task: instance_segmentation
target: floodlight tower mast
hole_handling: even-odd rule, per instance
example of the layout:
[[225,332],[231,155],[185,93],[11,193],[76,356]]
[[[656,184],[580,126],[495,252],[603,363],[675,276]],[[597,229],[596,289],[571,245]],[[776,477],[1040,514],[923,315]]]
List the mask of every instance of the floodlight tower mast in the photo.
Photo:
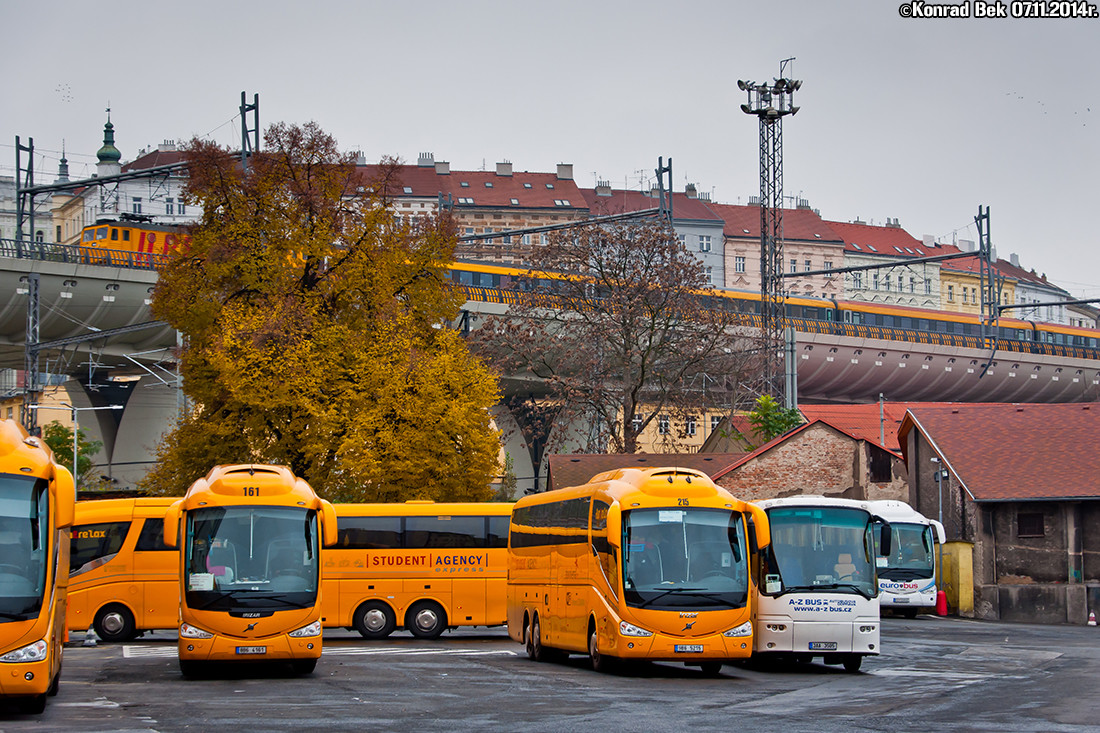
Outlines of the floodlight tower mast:
[[785,319],[784,315],[782,221],[783,186],[782,179],[782,117],[797,113],[799,107],[793,105],[793,93],[801,87],[801,81],[783,77],[783,68],[794,58],[781,61],[780,76],[770,84],[738,80],[738,88],[748,93],[748,103],[740,106],[744,113],[757,116],[759,120],[760,167],[761,315],[762,352],[764,364],[762,394],[770,394],[787,407],[792,407],[795,396],[785,389],[783,359]]

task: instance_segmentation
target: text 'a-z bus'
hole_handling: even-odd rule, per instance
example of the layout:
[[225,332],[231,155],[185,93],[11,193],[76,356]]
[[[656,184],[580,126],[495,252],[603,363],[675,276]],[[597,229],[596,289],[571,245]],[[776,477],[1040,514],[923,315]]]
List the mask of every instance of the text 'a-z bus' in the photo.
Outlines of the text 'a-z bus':
[[524,497],[514,505],[509,535],[507,616],[509,636],[525,645],[529,657],[538,661],[573,653],[587,654],[598,672],[632,661],[671,661],[699,667],[707,674],[717,674],[725,662],[749,657],[752,651],[754,590],[751,570],[754,554],[770,542],[764,511],[734,498],[700,472],[680,468],[626,469],[596,475],[588,484]]
[[180,668],[185,677],[199,675],[213,662],[288,662],[297,673],[311,673],[322,653],[322,631],[320,589],[320,546],[335,544],[338,523],[332,504],[320,498],[313,489],[284,466],[258,465],[217,466],[190,487],[184,497],[171,505],[165,515],[165,544],[179,547],[180,615],[178,651]]
[[760,660],[781,659],[808,662],[817,656],[827,664],[841,664],[850,672],[858,671],[865,657],[880,654],[880,613],[877,569],[885,563],[877,548],[889,551],[889,525],[871,511],[870,502],[820,496],[803,495],[756,502],[766,512],[773,542],[762,556],[754,656]]

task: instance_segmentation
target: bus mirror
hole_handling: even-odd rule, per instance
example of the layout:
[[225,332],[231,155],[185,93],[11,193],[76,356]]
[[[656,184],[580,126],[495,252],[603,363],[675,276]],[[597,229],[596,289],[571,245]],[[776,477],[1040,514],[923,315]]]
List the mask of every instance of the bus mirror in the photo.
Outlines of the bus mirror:
[[173,503],[166,512],[164,520],[164,542],[167,547],[178,547],[179,522],[181,518],[182,500]]
[[612,546],[617,548],[621,547],[622,523],[621,510],[618,504],[614,504],[609,507],[607,514],[606,527],[608,543]]
[[55,483],[55,494],[54,498],[56,523],[56,527],[71,527],[74,521],[75,503],[75,489],[73,477],[69,470],[61,466],[56,466],[54,475]]
[[880,533],[879,550],[879,555],[883,557],[888,557],[891,552],[891,543],[892,537],[891,526],[887,523],[882,523],[879,528]]
[[322,537],[322,542],[325,547],[335,546],[338,541],[338,535],[337,516],[333,505],[325,500],[321,500],[321,507]]
[[753,504],[748,504],[748,509],[752,518],[752,525],[755,532],[756,543],[758,550],[762,550],[770,545],[771,541],[770,534],[770,525],[765,511],[761,508]]
[[934,520],[930,520],[935,530],[936,541],[941,545],[945,543],[945,533],[943,525],[939,522]]

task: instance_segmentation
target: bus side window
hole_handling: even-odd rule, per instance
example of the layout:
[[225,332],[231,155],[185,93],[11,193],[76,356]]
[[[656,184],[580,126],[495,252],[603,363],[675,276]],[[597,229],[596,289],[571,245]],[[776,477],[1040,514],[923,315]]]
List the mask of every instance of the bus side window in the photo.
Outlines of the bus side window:
[[488,524],[487,547],[492,548],[506,548],[508,543],[508,536],[510,517],[506,515],[501,516],[487,516]]
[[135,551],[175,551],[176,548],[169,547],[164,544],[164,534],[163,532],[164,522],[163,518],[148,518],[145,519],[135,547]]
[[103,565],[116,555],[122,546],[130,528],[130,521],[83,525],[72,529],[70,547],[70,575],[77,575]]

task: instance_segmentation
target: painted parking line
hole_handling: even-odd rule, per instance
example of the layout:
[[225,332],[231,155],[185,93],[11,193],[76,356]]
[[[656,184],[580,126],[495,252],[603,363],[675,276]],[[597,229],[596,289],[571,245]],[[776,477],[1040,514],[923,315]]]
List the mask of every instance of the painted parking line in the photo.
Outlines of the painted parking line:
[[[501,649],[496,650],[433,648],[394,649],[390,648],[368,648],[347,646],[323,647],[322,656],[361,656],[368,655],[391,656],[484,656],[495,655],[518,656],[519,652]],[[128,645],[123,647],[123,657],[128,659],[151,658],[175,658],[178,654],[177,647],[161,646]]]

